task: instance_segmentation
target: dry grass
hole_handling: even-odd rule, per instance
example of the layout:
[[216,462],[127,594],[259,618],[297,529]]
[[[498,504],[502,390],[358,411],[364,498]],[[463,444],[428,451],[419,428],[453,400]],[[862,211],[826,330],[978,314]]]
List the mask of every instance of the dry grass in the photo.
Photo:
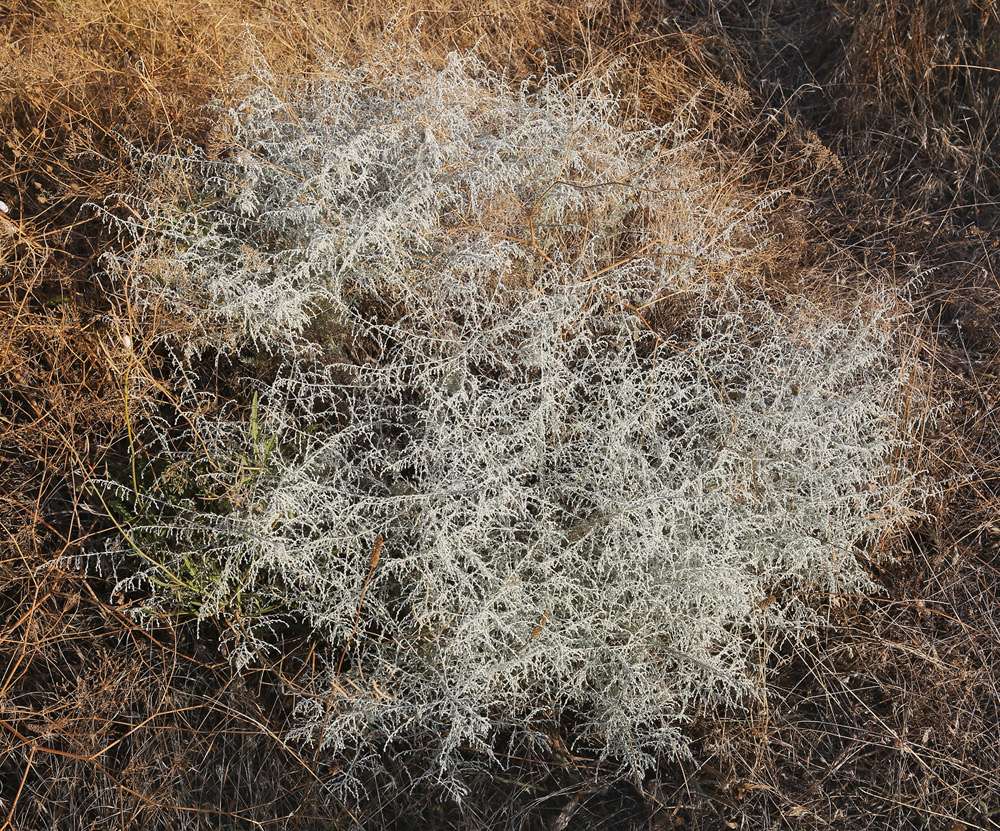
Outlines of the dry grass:
[[[1000,23],[995,0],[856,0],[769,4],[516,0],[476,6],[451,0],[340,3],[233,0],[48,2],[15,0],[0,22],[0,198],[11,210],[0,218],[0,801],[0,829],[131,827],[170,828],[504,827],[535,828],[1000,828],[1000,519],[1000,435],[995,402],[1000,399]],[[122,287],[96,278],[98,254],[119,243],[85,204],[138,187],[130,147],[163,150],[179,138],[208,139],[198,108],[240,77],[247,29],[279,72],[310,73],[325,55],[351,59],[378,41],[391,21],[401,37],[415,30],[430,57],[477,44],[484,60],[518,78],[537,71],[543,60],[573,71],[621,60],[621,83],[660,118],[698,94],[702,129],[727,148],[721,164],[737,188],[790,190],[774,221],[783,233],[759,276],[779,291],[804,291],[831,302],[877,278],[916,283],[932,395],[956,402],[936,436],[925,437],[926,462],[948,484],[934,522],[902,541],[876,572],[887,594],[825,608],[833,624],[822,640],[776,661],[767,702],[751,714],[707,714],[697,726],[697,762],[669,764],[643,786],[604,783],[592,761],[557,752],[481,776],[463,810],[426,793],[397,796],[388,777],[350,812],[324,789],[327,762],[281,740],[301,670],[314,658],[309,643],[290,637],[282,657],[241,678],[232,672],[210,623],[138,628],[109,598],[105,581],[57,564],[110,526],[80,498],[86,477],[127,463],[130,426],[171,400],[152,338],[179,323],[133,310]]]

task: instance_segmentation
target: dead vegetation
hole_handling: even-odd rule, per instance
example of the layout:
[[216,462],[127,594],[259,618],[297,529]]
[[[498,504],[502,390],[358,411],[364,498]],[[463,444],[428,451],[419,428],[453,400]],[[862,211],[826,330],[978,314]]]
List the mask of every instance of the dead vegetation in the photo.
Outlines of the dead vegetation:
[[[10,208],[0,222],[0,828],[671,828],[1000,828],[1000,492],[1000,429],[996,417],[1000,383],[1000,14],[995,0],[861,0],[791,3],[506,0],[484,4],[235,0],[50,2],[15,0],[0,22],[0,199]],[[121,243],[87,204],[138,187],[132,148],[163,150],[180,138],[206,142],[210,134],[199,108],[237,81],[249,30],[278,72],[309,73],[328,55],[350,59],[383,38],[389,25],[402,36],[415,31],[429,57],[476,45],[483,60],[519,79],[547,64],[578,71],[620,60],[620,82],[659,118],[698,96],[701,128],[725,148],[720,164],[739,188],[790,191],[773,222],[781,234],[761,277],[778,291],[802,291],[831,303],[877,276],[907,286],[917,298],[930,393],[952,407],[923,445],[924,464],[946,485],[934,518],[871,566],[886,594],[842,601],[812,598],[831,623],[820,641],[774,659],[766,701],[749,713],[706,713],[694,726],[696,760],[665,762],[657,776],[644,783],[607,782],[595,762],[570,752],[572,725],[552,725],[557,751],[528,760],[512,749],[507,768],[483,772],[461,808],[429,792],[397,793],[389,772],[359,805],[343,806],[323,784],[332,762],[283,738],[301,672],[316,658],[308,640],[291,631],[281,652],[248,675],[232,671],[221,632],[183,619],[153,630],[132,623],[100,574],[81,574],[71,557],[114,526],[82,493],[87,478],[126,466],[136,423],[172,400],[154,337],[181,324],[131,307],[123,286],[99,277],[98,255]]]

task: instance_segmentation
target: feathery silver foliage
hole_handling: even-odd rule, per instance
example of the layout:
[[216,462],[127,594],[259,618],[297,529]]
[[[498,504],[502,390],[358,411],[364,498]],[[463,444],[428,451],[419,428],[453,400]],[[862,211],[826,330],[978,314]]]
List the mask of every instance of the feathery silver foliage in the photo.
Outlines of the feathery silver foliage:
[[[139,269],[138,299],[162,292],[217,347],[250,342],[273,349],[310,339],[320,347],[307,367],[301,351],[247,413],[212,419],[190,416],[191,434],[163,436],[161,458],[188,470],[211,500],[144,502],[153,521],[133,526],[133,537],[166,542],[127,583],[153,586],[153,604],[168,612],[178,595],[155,589],[194,561],[211,571],[195,592],[199,615],[219,614],[252,595],[264,627],[272,613],[304,618],[330,645],[328,664],[299,704],[297,736],[337,754],[348,789],[380,763],[385,748],[430,749],[419,768],[454,785],[470,751],[488,759],[499,736],[544,743],[540,724],[571,715],[580,726],[579,746],[639,772],[664,750],[684,750],[682,724],[702,704],[735,703],[752,692],[766,651],[811,622],[804,594],[871,590],[858,555],[921,508],[915,476],[895,462],[908,450],[898,326],[884,304],[836,320],[804,302],[782,312],[733,288],[731,276],[762,238],[767,204],[738,208],[705,173],[682,125],[621,124],[609,79],[574,86],[552,76],[514,90],[467,56],[436,70],[402,53],[368,67],[331,69],[323,79],[293,87],[264,83],[228,112],[230,157],[184,161],[198,196],[159,219],[168,242]],[[656,305],[669,294],[689,298],[684,325],[655,323]],[[236,657],[266,641],[258,627]]]

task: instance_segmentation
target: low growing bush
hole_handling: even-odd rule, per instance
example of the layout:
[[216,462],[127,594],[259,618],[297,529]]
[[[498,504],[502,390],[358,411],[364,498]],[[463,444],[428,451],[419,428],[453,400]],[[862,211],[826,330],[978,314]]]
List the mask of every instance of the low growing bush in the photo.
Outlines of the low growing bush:
[[197,333],[186,360],[207,350],[265,349],[286,355],[286,368],[245,407],[228,403],[210,417],[192,403],[182,420],[149,427],[149,487],[116,489],[142,508],[117,551],[121,590],[142,588],[154,614],[191,610],[243,621],[236,661],[248,661],[283,618],[305,622],[327,645],[327,662],[299,699],[297,737],[334,754],[347,789],[382,767],[385,748],[416,754],[408,772],[458,785],[463,765],[490,758],[499,740],[544,744],[547,723],[572,720],[579,750],[593,751],[624,770],[642,771],[665,751],[684,751],[683,725],[696,707],[736,703],[752,693],[779,638],[799,636],[815,621],[806,599],[815,593],[870,592],[864,552],[921,510],[921,490],[905,464],[914,408],[904,409],[910,375],[889,299],[837,317],[801,299],[776,307],[740,284],[740,272],[762,240],[767,201],[744,207],[707,171],[707,152],[684,127],[622,121],[609,78],[573,84],[552,76],[514,89],[466,56],[434,69],[408,54],[389,52],[365,68],[334,67],[319,81],[284,86],[271,77],[226,112],[215,157],[198,151],[154,164],[186,184],[185,200],[146,206],[157,241],[110,265],[129,272],[140,304],[163,298]]

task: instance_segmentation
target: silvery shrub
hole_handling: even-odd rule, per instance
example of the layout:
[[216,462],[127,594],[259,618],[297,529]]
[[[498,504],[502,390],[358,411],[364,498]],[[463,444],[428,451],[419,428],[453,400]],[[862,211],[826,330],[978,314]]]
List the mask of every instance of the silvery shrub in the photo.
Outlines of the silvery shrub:
[[910,466],[915,407],[905,408],[914,362],[906,356],[899,302],[887,294],[836,314],[800,298],[774,302],[745,278],[767,236],[765,220],[774,196],[748,204],[725,186],[690,111],[664,127],[624,115],[610,75],[586,81],[547,75],[515,87],[467,55],[436,65],[391,47],[361,67],[331,66],[314,81],[281,81],[260,63],[248,92],[217,112],[216,149],[157,158],[151,165],[179,196],[144,202],[143,244],[109,261],[109,269],[128,273],[137,305],[159,305],[187,321],[189,343],[178,367],[207,352],[263,351],[282,356],[286,367],[244,406],[198,407],[210,394],[189,384],[188,411],[150,426],[146,440],[162,470],[188,470],[201,497],[132,494],[142,508],[118,554],[132,556],[139,540],[159,539],[156,551],[121,573],[120,590],[143,587],[156,614],[177,611],[177,581],[195,569],[185,601],[201,618],[257,609],[257,624],[245,626],[233,660],[247,663],[283,617],[304,622],[326,646],[326,662],[300,690],[295,736],[335,756],[347,790],[381,767],[386,749],[417,755],[410,776],[439,778],[460,793],[462,769],[488,761],[499,746],[546,745],[551,723],[572,721],[577,751],[596,753],[623,771],[642,772],[664,752],[685,752],[684,724],[698,708],[737,704],[753,695],[771,651],[814,625],[816,596],[872,592],[865,554],[921,512],[927,490]]

